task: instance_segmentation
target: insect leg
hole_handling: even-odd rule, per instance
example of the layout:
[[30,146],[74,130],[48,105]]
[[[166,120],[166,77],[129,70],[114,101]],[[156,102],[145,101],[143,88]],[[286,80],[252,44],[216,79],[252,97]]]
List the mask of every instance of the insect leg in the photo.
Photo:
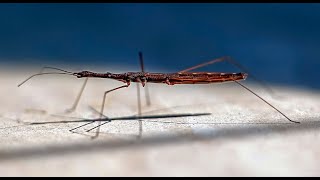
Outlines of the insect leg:
[[[141,115],[141,102],[140,89],[140,85],[141,84],[137,83],[137,92],[138,108],[138,117],[142,116]],[[149,92],[148,85],[144,83],[146,82],[141,82],[142,85],[145,86],[145,95],[147,107],[151,105]],[[141,71],[144,72],[144,65],[143,56],[142,52],[139,52],[139,59],[140,63]],[[143,127],[142,120],[139,119],[138,121],[139,123],[139,133],[138,138],[140,139],[142,136]]]
[[179,73],[186,72],[196,69],[212,64],[219,62],[226,61],[227,59],[226,55],[225,57],[221,57],[207,62],[197,65],[194,66],[183,70],[181,71],[179,71]]
[[241,83],[235,80],[233,81],[235,82],[239,85],[243,87],[243,88],[247,90],[257,97],[263,101],[278,112],[282,115],[288,120],[291,122],[295,123],[299,123],[301,122],[295,121],[292,120],[279,110],[264,99],[260,96],[258,95],[250,89],[249,88],[245,86]]
[[76,99],[71,108],[66,110],[65,112],[67,113],[71,113],[71,112],[75,111],[76,108],[78,104],[83,92],[85,88],[89,78],[87,78],[89,77],[85,78],[85,80],[80,90]]
[[[247,73],[248,73],[247,69],[245,68],[229,56],[224,56],[226,57],[223,57],[206,62],[189,68],[181,71],[179,72],[187,72],[196,69],[212,64],[219,62],[226,61],[243,71]],[[300,123],[296,121],[294,121],[289,118],[283,113],[268,102],[260,96],[255,93],[251,90],[242,84],[235,80],[233,81],[237,83],[237,84],[241,86],[263,101],[271,107],[277,111],[282,115],[288,120],[291,122],[298,123]],[[269,87],[260,80],[259,80],[254,76],[252,75],[250,76],[270,91],[268,92],[272,94],[274,92]]]
[[226,56],[222,57],[206,62],[203,63],[189,68],[181,71],[179,72],[187,72],[196,69],[212,64],[219,62],[226,61],[230,64],[236,67],[242,71],[250,75],[250,77],[263,86],[265,90],[269,92],[274,98],[275,96],[275,94],[271,88],[264,82],[258,78],[250,72],[249,72],[247,68],[246,68],[235,60],[229,56]]
[[[146,83],[145,88],[145,92],[146,102],[147,106],[150,106],[151,105],[150,96],[148,86]],[[144,70],[144,65],[143,56],[142,52],[139,52],[139,58],[141,70],[142,72],[146,72]]]
[[[71,113],[71,112],[75,111],[76,108],[79,102],[83,92],[86,86],[88,79],[88,77],[87,77],[84,82],[81,88],[79,93],[78,94],[76,99],[71,108],[66,110],[65,112],[67,113]],[[44,70],[45,69],[52,69],[61,71],[65,72],[69,72],[58,68],[52,67],[43,67],[40,71],[41,74]]]
[[[137,94],[138,110],[138,117],[142,116],[141,115],[141,103],[140,88],[140,84],[138,83],[136,83],[137,87]],[[141,119],[138,120],[139,124],[139,133],[138,138],[140,139],[142,136],[142,123]]]
[[[106,95],[111,92],[122,88],[127,87],[130,85],[130,81],[127,81],[127,84],[113,89],[109,90],[104,93],[102,104],[100,112],[100,119],[102,119],[104,107],[105,103]],[[92,137],[92,139],[97,138],[99,135],[101,123],[101,121],[99,121],[98,124],[99,125],[95,127],[88,130],[86,131],[89,132],[94,129],[97,129],[95,136]],[[110,121],[108,121],[104,123],[102,124],[104,124],[108,122]]]

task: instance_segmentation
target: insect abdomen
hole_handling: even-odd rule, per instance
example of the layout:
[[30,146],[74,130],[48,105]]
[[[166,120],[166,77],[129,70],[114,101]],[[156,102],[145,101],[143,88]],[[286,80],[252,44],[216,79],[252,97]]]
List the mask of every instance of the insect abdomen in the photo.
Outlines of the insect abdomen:
[[237,80],[241,80],[245,79],[246,75],[243,73],[215,73],[217,72],[211,73],[206,72],[192,73],[185,72],[183,73],[176,73],[172,74],[169,76],[169,80],[171,85],[176,84],[202,84],[215,83],[232,81]]

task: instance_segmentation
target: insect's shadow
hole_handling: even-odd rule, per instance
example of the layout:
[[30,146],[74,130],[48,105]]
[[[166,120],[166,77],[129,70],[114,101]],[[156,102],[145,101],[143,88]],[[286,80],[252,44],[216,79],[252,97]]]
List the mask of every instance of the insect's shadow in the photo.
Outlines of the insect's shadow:
[[[183,114],[174,114],[154,115],[147,115],[137,116],[135,115],[131,116],[127,116],[111,118],[106,117],[101,119],[86,119],[72,120],[56,121],[36,122],[24,122],[24,124],[29,125],[35,125],[52,124],[71,123],[91,122],[93,121],[97,122],[102,121],[100,122],[105,122],[110,121],[108,122],[117,121],[126,121],[135,120],[154,119],[173,118],[183,117],[211,115],[211,113],[185,113]],[[63,117],[65,116],[56,115],[52,115],[55,116],[59,117]],[[158,122],[160,121],[150,121],[153,122]],[[167,122],[159,122],[161,123],[165,123]],[[175,122],[171,122],[169,123],[173,123]]]
[[[301,131],[320,130],[320,121],[319,117],[313,117],[315,118],[301,119],[303,123],[299,124],[289,123],[266,123],[262,125],[260,124],[249,123],[251,126],[240,126],[210,129],[201,131],[196,133],[186,133],[175,135],[166,134],[165,136],[162,134],[144,137],[138,140],[124,140],[90,141],[92,142],[87,141],[83,143],[74,143],[58,145],[52,145],[20,149],[13,149],[9,151],[0,151],[0,161],[23,158],[29,158],[43,156],[49,156],[65,154],[71,154],[87,152],[114,150],[128,148],[141,148],[151,146],[157,146],[165,144],[174,144],[208,140],[223,139],[229,139],[244,138],[248,136],[258,136],[270,134],[285,133],[291,133]],[[193,116],[208,115],[211,113],[200,113],[196,114],[174,114],[146,116],[130,116],[114,118],[109,118],[106,120],[127,120],[148,119],[165,118],[182,117]],[[55,123],[63,123],[86,122],[92,121],[92,119],[89,120],[84,119],[75,121],[41,122],[28,123],[32,125]]]

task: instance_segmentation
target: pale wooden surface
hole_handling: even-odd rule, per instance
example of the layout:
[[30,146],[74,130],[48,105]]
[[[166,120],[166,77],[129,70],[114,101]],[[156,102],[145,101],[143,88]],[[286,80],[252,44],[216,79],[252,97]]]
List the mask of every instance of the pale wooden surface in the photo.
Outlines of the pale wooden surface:
[[[123,84],[109,80],[90,79],[78,108],[73,114],[63,114],[65,109],[70,108],[83,81],[72,77],[50,76],[36,78],[19,88],[16,85],[32,72],[28,71],[11,76],[10,71],[2,71],[0,79],[1,84],[0,133],[0,176],[7,176],[319,176],[320,144],[320,93],[315,91],[274,86],[277,97],[273,98],[253,84],[245,82],[251,88],[264,97],[294,120],[301,121],[301,124],[294,124],[289,122],[278,113],[248,92],[236,84],[200,85],[195,86],[189,85],[168,86],[160,84],[149,84],[152,103],[151,107],[143,106],[144,115],[167,115],[191,113],[211,113],[211,115],[170,118],[145,119],[143,123],[143,139],[135,140],[138,133],[138,122],[134,120],[126,121],[120,120],[109,123],[101,128],[101,135],[98,139],[92,140],[86,135],[93,135],[84,131],[90,127],[78,129],[79,134],[69,132],[68,130],[84,123],[64,123],[36,125],[24,125],[20,122],[28,122],[71,121],[98,117],[97,113],[91,110],[89,106],[99,110],[104,91]],[[105,114],[110,118],[130,116],[137,114],[136,83],[127,88],[117,91],[109,95],[105,109]]]

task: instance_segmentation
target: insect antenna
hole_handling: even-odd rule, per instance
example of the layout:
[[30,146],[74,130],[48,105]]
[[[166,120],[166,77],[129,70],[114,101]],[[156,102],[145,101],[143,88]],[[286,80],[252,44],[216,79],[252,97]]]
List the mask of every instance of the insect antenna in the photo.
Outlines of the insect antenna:
[[71,72],[57,68],[49,67],[43,67],[41,71],[46,68],[47,69],[53,69],[58,70],[63,72],[46,72],[44,73],[42,72],[32,75],[23,81],[19,84],[18,83],[18,87],[19,87],[25,83],[32,78],[36,76],[42,75],[55,74],[62,74],[71,75],[75,75],[73,74],[75,73]]
[[50,67],[46,66],[42,68],[41,69],[39,73],[42,73],[44,69],[51,69],[56,70],[67,73],[74,73],[69,71],[68,71],[58,68],[54,67]]

